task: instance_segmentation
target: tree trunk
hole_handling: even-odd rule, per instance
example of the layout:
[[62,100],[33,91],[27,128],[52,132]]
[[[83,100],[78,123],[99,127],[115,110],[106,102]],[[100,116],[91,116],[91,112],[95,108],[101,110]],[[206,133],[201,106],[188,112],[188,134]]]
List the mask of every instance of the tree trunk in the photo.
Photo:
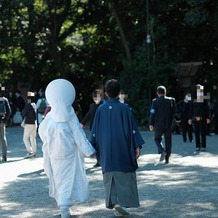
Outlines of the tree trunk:
[[122,43],[124,47],[126,55],[128,61],[131,61],[131,55],[130,50],[128,44],[128,40],[127,42],[126,36],[124,32],[124,29],[123,29],[121,21],[115,7],[114,3],[112,1],[109,3],[109,7],[119,27],[120,36],[122,41]]

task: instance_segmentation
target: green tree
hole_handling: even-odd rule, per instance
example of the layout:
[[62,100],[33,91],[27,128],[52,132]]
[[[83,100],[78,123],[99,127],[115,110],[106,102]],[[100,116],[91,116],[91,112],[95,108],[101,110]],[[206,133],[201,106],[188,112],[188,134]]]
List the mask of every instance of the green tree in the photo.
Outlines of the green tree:
[[[0,61],[1,65],[0,74],[1,81],[9,84],[15,89],[20,82],[29,83],[32,89],[44,88],[50,80],[60,77],[66,78],[73,82],[77,91],[78,99],[86,112],[91,99],[90,95],[93,90],[102,86],[108,78],[117,78],[121,81],[122,87],[128,95],[140,125],[146,125],[151,100],[155,95],[155,87],[160,84],[166,85],[170,95],[175,94],[176,80],[175,67],[178,62],[203,61],[203,69],[202,74],[196,77],[196,81],[207,84],[218,82],[217,73],[217,35],[218,13],[217,15],[218,2],[209,0],[168,0],[164,1],[146,0],[129,1],[125,0],[107,0],[103,1],[91,0],[22,0],[7,1],[0,0]],[[150,35],[152,41],[147,44],[146,35]]]

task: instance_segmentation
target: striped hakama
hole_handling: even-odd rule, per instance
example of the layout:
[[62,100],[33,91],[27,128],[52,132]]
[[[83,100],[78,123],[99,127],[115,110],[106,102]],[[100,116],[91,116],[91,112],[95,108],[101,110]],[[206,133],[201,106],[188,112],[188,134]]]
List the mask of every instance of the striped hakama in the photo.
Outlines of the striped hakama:
[[139,202],[137,184],[136,173],[134,172],[119,172],[115,171],[117,172],[107,172],[103,173],[103,181],[105,189],[105,193],[106,205],[107,208],[114,208],[115,205],[119,205],[123,207],[129,208],[130,207],[140,207]]

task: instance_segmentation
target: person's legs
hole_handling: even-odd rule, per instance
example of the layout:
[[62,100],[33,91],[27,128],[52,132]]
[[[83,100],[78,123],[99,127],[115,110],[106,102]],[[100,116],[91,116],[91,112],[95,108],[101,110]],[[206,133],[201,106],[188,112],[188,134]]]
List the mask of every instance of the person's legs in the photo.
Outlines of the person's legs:
[[29,154],[32,153],[33,153],[32,147],[31,146],[30,141],[31,129],[32,131],[31,125],[27,124],[25,124],[24,130],[23,141],[27,150]]
[[115,216],[120,215],[128,215],[129,213],[127,209],[128,208],[135,207],[139,207],[139,203],[138,192],[137,183],[136,172],[127,172],[129,173],[117,171],[115,172],[109,172],[103,173],[103,182],[105,190],[105,197],[106,207],[110,209],[116,208],[115,209]]
[[181,124],[182,128],[182,132],[183,140],[185,143],[187,140],[187,136],[186,138],[187,132],[187,128],[184,120]]
[[201,136],[202,148],[205,149],[206,147],[206,127],[207,129],[206,125],[207,125],[205,120],[202,120],[201,124],[200,128],[201,126]]
[[214,120],[215,124],[215,134],[218,134],[218,114],[215,114]]
[[159,162],[163,161],[166,155],[166,153],[164,147],[162,143],[162,140],[163,130],[155,130],[155,142],[158,149],[158,153],[161,154],[159,161],[161,161]]
[[32,151],[35,155],[37,151],[36,136],[36,126],[35,125],[31,125],[30,140],[31,145],[32,149]]
[[112,172],[105,172],[107,173],[103,173],[103,181],[105,192],[105,200],[106,208],[112,209],[117,204],[118,204],[116,192],[114,181],[113,174]]
[[187,124],[188,135],[190,143],[191,142],[193,142],[193,136],[192,125]]
[[162,140],[163,130],[157,129],[155,131],[155,135],[154,139],[158,150],[158,154],[159,154],[163,153],[164,149],[164,145],[163,147]]
[[195,121],[194,123],[195,133],[195,137],[196,149],[199,150],[201,146],[200,143],[200,122]]
[[171,128],[167,128],[169,129],[166,129],[164,133],[165,141],[166,154],[165,159],[166,163],[170,162],[169,161],[169,158],[171,154],[172,144],[172,133]]
[[0,139],[2,146],[2,160],[5,161],[7,160],[7,143],[5,131],[5,125],[4,123],[0,123]]
[[69,212],[69,208],[67,207],[60,207],[61,217],[62,218],[67,218],[71,217]]

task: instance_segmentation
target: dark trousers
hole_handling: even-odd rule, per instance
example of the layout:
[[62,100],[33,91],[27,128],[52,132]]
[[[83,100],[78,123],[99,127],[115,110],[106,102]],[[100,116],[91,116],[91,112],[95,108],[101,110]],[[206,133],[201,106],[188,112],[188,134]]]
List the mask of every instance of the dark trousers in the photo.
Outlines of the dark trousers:
[[6,157],[7,155],[7,144],[6,133],[5,124],[2,122],[0,122],[0,139],[2,147],[2,157]]
[[214,119],[215,127],[215,134],[218,134],[218,115],[215,115]]
[[[158,149],[158,153],[161,154],[164,150],[167,153],[166,158],[166,160],[168,160],[171,154],[172,142],[172,129],[170,128],[166,128],[168,129],[155,129],[155,142]],[[165,147],[163,146],[162,139],[163,135],[164,136],[165,142]]]
[[206,120],[202,119],[204,120],[198,121],[196,121],[194,122],[195,134],[196,148],[206,148]]
[[192,131],[193,133],[192,129],[192,125],[190,125],[188,124],[188,120],[186,120],[182,122],[182,131],[183,141],[186,142],[187,140],[187,134],[188,132],[188,136],[190,143],[193,139],[193,136]]

